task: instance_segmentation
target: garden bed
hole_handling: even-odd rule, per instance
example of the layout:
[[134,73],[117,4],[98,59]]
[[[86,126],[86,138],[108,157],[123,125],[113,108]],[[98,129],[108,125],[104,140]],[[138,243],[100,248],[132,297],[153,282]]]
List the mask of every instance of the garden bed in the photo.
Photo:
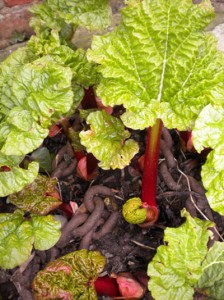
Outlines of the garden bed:
[[[20,266],[7,270],[0,269],[0,300],[33,300],[32,283],[38,272],[44,268],[49,262],[74,251],[84,249],[100,252],[106,259],[106,264],[100,277],[127,272],[133,274],[147,287],[147,271],[148,265],[155,255],[159,246],[164,245],[164,231],[167,227],[178,228],[186,221],[181,212],[185,207],[192,218],[197,218],[214,222],[216,227],[212,229],[214,239],[209,240],[209,246],[222,238],[224,231],[224,217],[212,210],[206,197],[201,178],[201,170],[211,149],[206,150],[199,154],[189,142],[187,133],[179,130],[163,128],[161,132],[156,190],[156,200],[159,212],[158,221],[146,228],[126,222],[122,214],[122,208],[127,199],[141,197],[142,189],[142,168],[141,158],[146,149],[146,129],[130,129],[130,137],[139,144],[139,150],[126,168],[111,170],[104,170],[96,166],[96,161],[90,156],[90,165],[84,172],[81,167],[78,171],[77,166],[80,160],[74,150],[74,142],[71,137],[70,131],[79,132],[83,127],[88,128],[80,113],[79,109],[85,109],[86,104],[88,109],[97,108],[96,99],[92,88],[85,88],[85,94],[78,108],[74,110],[72,114],[56,123],[58,132],[47,136],[39,148],[48,150],[52,158],[49,173],[43,170],[39,172],[57,180],[58,178],[57,191],[63,204],[52,211],[64,224],[62,228],[62,235],[56,245],[45,251],[33,250],[29,259]],[[223,20],[223,5],[218,1],[213,1],[216,11],[216,19],[209,29],[210,30]],[[0,203],[0,213],[10,213],[15,211],[16,206],[8,203],[7,197],[2,197]],[[89,42],[89,37],[79,40],[84,31],[80,31],[73,41],[77,46],[86,47]],[[113,11],[117,23],[121,17],[118,13],[119,8],[124,6],[123,1],[113,1]],[[120,117],[124,112],[124,106],[118,105],[113,109],[113,116]],[[72,225],[71,218],[78,210],[82,219],[78,225]],[[194,300],[207,299],[203,293],[195,289]],[[142,299],[147,300],[153,299],[149,291],[146,291]],[[27,164],[33,161],[32,153],[27,153]],[[93,209],[88,209],[88,204],[94,199]],[[107,300],[112,298],[99,295],[99,299]],[[94,212],[96,214],[90,224],[86,225],[89,221]],[[101,204],[102,212],[97,212]],[[28,220],[31,215],[24,215]],[[4,51],[3,56],[8,55]],[[111,222],[107,222],[111,217]]]

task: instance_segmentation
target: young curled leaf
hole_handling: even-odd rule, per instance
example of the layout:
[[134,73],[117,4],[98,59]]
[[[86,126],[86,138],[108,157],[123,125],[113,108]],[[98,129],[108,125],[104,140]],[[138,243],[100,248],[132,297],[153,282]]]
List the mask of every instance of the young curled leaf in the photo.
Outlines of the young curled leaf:
[[124,219],[128,222],[132,224],[138,224],[142,223],[146,220],[147,212],[146,208],[142,208],[142,202],[140,198],[132,198],[128,200],[127,200],[125,204],[123,205],[122,212]]
[[192,300],[194,292],[194,286],[202,274],[202,263],[207,253],[207,244],[209,237],[209,233],[208,228],[213,226],[212,222],[208,221],[203,221],[197,218],[192,218],[189,213],[184,210],[181,216],[186,217],[186,221],[179,228],[168,228],[165,230],[164,241],[168,243],[168,245],[163,245],[158,247],[157,252],[153,259],[148,266],[148,276],[150,276],[148,287],[152,294],[152,295],[155,300],[173,300],[177,299]]
[[55,209],[63,203],[59,199],[54,197],[55,189],[57,182],[56,178],[48,178],[47,176],[43,176],[39,175],[35,180],[35,181],[23,188],[23,190],[17,193],[9,195],[8,200],[11,203],[15,205],[19,208],[24,211],[29,211],[30,213],[44,215],[48,214],[51,210]]
[[35,15],[31,20],[31,24],[38,35],[46,35],[50,29],[56,29],[63,32],[64,27],[68,30],[71,28],[68,25],[75,29],[78,25],[90,29],[102,29],[108,27],[110,23],[111,14],[111,10],[109,5],[108,0],[102,0],[68,1],[62,0],[58,1],[52,0],[43,1],[43,3],[35,5],[31,8],[31,12]]
[[70,253],[56,260],[49,263],[43,271],[39,271],[33,283],[34,300],[61,299],[71,300],[75,299],[82,299],[97,300],[97,295],[94,287],[94,283],[97,278],[99,273],[102,272],[106,262],[105,258],[97,251],[88,251],[85,249]]
[[81,144],[85,146],[88,152],[90,152],[100,161],[99,166],[106,170],[111,168],[114,169],[119,168],[121,169],[128,165],[133,157],[139,150],[137,142],[129,138],[130,134],[124,127],[123,123],[117,118],[107,114],[105,111],[97,111],[89,114],[86,121],[90,126],[90,130],[80,132]]

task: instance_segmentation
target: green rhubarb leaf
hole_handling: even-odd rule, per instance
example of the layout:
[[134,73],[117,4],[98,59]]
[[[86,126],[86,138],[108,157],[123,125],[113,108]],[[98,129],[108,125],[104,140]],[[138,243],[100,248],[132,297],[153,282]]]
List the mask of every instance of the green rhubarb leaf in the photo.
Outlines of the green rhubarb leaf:
[[128,165],[133,157],[139,150],[138,145],[134,140],[128,138],[130,137],[130,133],[125,129],[123,124],[119,119],[108,114],[104,111],[97,111],[89,114],[86,121],[90,126],[90,130],[80,132],[81,144],[85,146],[88,152],[90,152],[100,161],[99,166],[105,170],[110,168],[114,169],[119,168],[121,169]]
[[168,228],[165,230],[164,241],[168,243],[168,245],[163,245],[158,247],[157,252],[153,259],[148,266],[148,274],[150,277],[148,287],[151,292],[154,299],[157,300],[174,300],[178,299],[183,300],[193,300],[194,289],[193,287],[199,279],[202,273],[202,264],[207,252],[207,244],[209,237],[209,233],[208,228],[214,225],[209,221],[203,221],[197,218],[192,218],[188,212],[183,211],[182,216],[186,217],[186,221],[179,228]]
[[208,252],[204,261],[203,260],[202,269],[202,274],[200,278],[195,287],[200,289],[205,294],[206,294],[213,299],[221,300],[224,299],[224,291],[223,287],[224,283],[224,243],[220,242],[215,242],[211,249]]
[[106,262],[105,258],[97,251],[88,251],[84,249],[66,255],[56,260],[49,263],[43,271],[39,271],[33,282],[33,291],[35,300],[60,299],[66,299],[70,300],[75,299],[82,299],[97,300],[97,295],[94,287],[94,283],[97,278],[99,273],[102,272]]
[[24,158],[24,156],[9,156],[5,155],[0,152],[0,167],[5,166],[12,167],[17,166],[21,163]]
[[166,127],[184,130],[192,127],[201,109],[211,101],[217,102],[224,99],[224,85],[222,84],[224,76],[224,58],[222,53],[216,50],[216,40],[211,34],[203,32],[205,27],[210,23],[214,16],[213,8],[209,0],[205,0],[200,4],[196,5],[192,4],[192,0],[158,0],[133,1],[127,1],[128,5],[122,11],[122,21],[116,30],[103,36],[96,36],[93,40],[91,48],[87,53],[89,60],[99,64],[99,71],[103,77],[97,89],[97,93],[106,106],[113,106],[122,104],[126,110],[121,117],[126,126],[135,129],[143,129],[155,124],[157,118],[161,119]]
[[9,195],[8,200],[11,203],[15,205],[23,211],[27,211],[34,214],[41,215],[45,215],[60,206],[62,202],[57,198],[53,197],[56,193],[55,187],[58,181],[54,178],[49,178],[46,176],[38,176],[32,183],[23,188],[20,192],[13,194]]
[[213,107],[212,105],[207,105],[201,112],[195,124],[195,128],[193,130],[193,143],[195,147],[199,152],[205,147],[213,149],[209,154],[204,165],[203,165],[201,174],[204,187],[207,191],[206,194],[209,203],[212,209],[220,214],[224,215],[224,200],[223,202],[224,194],[224,148],[223,144],[224,136],[223,130],[224,114],[224,109],[220,106]]
[[34,28],[35,33],[39,36],[43,37],[47,37],[50,29],[54,29],[59,31],[63,29],[64,27],[68,26],[63,19],[62,19],[57,15],[57,11],[53,12],[49,6],[45,1],[44,3],[33,5],[30,9],[30,10],[33,15],[30,21],[30,25]]
[[110,25],[111,11],[108,0],[88,0],[82,1],[74,0],[70,1],[62,0],[59,1],[55,0],[48,0],[47,3],[51,10],[57,13],[57,15],[68,23],[85,27],[91,29],[102,29],[107,27]]
[[73,103],[73,93],[71,84],[72,76],[72,72],[70,68],[61,66],[55,62],[49,55],[28,63],[30,57],[34,57],[25,50],[15,51],[11,57],[10,57],[0,65],[0,110],[3,115],[0,130],[4,134],[0,141],[1,146],[1,152],[7,155],[24,155],[39,147],[43,140],[48,134],[48,129],[52,122],[52,119],[57,118],[62,114],[67,113],[70,109]]
[[98,74],[96,70],[95,64],[89,62],[86,57],[86,52],[84,49],[80,49],[74,50],[67,46],[62,44],[57,30],[52,30],[48,37],[45,39],[38,36],[32,36],[27,45],[29,51],[40,57],[47,55],[49,55],[54,58],[54,60],[60,64],[65,67],[70,67],[72,71],[73,75],[73,82],[85,88],[94,85],[98,80]]
[[[5,269],[10,269],[22,264],[28,259],[32,251],[33,243],[37,246],[37,249],[41,250],[45,250],[50,248],[57,242],[60,237],[60,222],[54,220],[52,216],[46,216],[34,217],[34,219],[28,220],[24,217],[24,213],[20,210],[16,210],[13,214],[7,213],[0,213],[0,266]],[[40,242],[40,238],[42,239]]]
[[70,1],[60,0],[62,1],[52,0],[47,0],[42,2],[44,3],[34,5],[30,10],[34,15],[31,19],[30,23],[33,28],[38,35],[43,37],[48,35],[50,29],[55,29],[61,32],[62,39],[67,39],[71,38],[71,34],[78,26],[82,26],[91,29],[102,29],[108,27],[110,23],[111,15],[111,10],[109,5],[108,0],[90,0],[80,1],[74,0]]
[[[9,194],[17,192],[23,189],[23,187],[33,182],[37,176],[38,175],[39,167],[38,163],[34,162],[33,162],[31,163],[30,163],[27,170],[23,169],[18,166],[14,166],[10,167],[10,171],[4,172],[0,172],[0,197],[3,197],[9,195]],[[5,165],[8,166],[10,165]]]
[[32,228],[31,224],[23,218],[23,212],[17,210],[14,214],[5,213],[1,213],[0,216],[0,266],[4,269],[8,269],[13,268],[21,264],[26,261],[29,257],[31,253],[33,241]]
[[59,221],[55,220],[53,216],[52,215],[44,216],[38,216],[32,215],[32,219],[31,220],[34,238],[34,245],[35,249],[43,251],[43,250],[47,250],[54,246],[58,241],[61,235],[61,230],[60,232],[61,227],[61,223]]

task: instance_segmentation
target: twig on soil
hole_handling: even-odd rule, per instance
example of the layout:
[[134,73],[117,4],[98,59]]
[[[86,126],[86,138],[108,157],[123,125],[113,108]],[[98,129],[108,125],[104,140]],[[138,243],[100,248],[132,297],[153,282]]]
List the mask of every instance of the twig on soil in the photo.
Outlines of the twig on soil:
[[143,245],[145,244],[139,243],[139,242],[134,240],[130,240],[131,242],[143,248],[148,249],[155,251],[156,251],[156,248],[154,248],[149,246]]
[[[190,199],[192,203],[198,212],[203,216],[205,220],[209,221],[209,219],[201,210],[197,205],[194,200],[191,194],[190,195]],[[224,240],[223,238],[218,231],[217,227],[215,226],[217,225],[214,225],[214,229],[213,231],[211,227],[211,231],[215,232],[214,237],[212,241],[209,246],[211,246],[212,242],[214,242],[217,237],[218,236],[223,242]],[[180,174],[184,176],[187,182],[188,188],[190,192],[191,190],[191,188],[190,181],[187,175],[179,169],[178,164],[177,165],[177,169],[180,173]]]

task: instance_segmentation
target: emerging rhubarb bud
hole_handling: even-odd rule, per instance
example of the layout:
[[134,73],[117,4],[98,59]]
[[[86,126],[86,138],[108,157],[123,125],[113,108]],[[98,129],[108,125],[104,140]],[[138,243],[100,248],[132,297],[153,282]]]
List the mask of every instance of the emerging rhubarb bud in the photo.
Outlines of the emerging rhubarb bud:
[[113,277],[115,277],[118,285],[121,296],[125,298],[123,299],[130,299],[128,298],[135,299],[140,299],[143,297],[146,290],[145,286],[144,286],[130,273],[121,273],[117,275],[116,274],[112,274]]

